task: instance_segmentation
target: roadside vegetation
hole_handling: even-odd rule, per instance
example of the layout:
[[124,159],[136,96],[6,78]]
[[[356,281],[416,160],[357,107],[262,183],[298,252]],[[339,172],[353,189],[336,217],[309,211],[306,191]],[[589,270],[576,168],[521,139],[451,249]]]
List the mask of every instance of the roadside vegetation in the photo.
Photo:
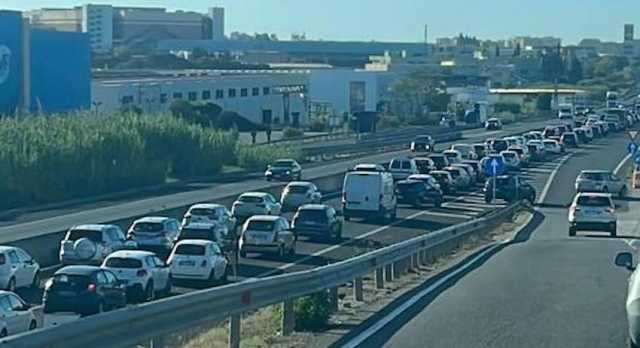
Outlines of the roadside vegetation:
[[72,115],[34,116],[0,119],[0,198],[0,209],[8,209],[17,207],[85,197],[164,183],[169,179],[187,179],[212,176],[220,173],[225,165],[241,167],[252,170],[262,170],[267,163],[279,157],[298,158],[300,152],[292,149],[266,146],[247,147],[239,145],[237,132],[233,126],[227,130],[213,127],[204,127],[196,122],[189,122],[184,118],[167,115],[142,115],[130,112],[106,117],[97,117],[90,112]]

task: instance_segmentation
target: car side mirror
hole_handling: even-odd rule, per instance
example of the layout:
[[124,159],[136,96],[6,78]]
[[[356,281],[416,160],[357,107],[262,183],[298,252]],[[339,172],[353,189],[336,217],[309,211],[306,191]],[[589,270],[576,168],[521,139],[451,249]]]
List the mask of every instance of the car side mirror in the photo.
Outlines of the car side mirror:
[[629,252],[624,252],[617,254],[617,255],[615,259],[615,264],[620,267],[623,267],[631,271],[635,270],[635,268],[633,265],[633,257],[631,253]]

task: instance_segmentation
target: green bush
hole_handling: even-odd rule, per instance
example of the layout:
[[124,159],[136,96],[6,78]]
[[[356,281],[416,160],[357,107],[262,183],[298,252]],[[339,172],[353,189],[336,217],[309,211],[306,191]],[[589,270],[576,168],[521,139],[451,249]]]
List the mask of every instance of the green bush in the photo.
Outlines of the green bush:
[[331,313],[330,301],[327,291],[322,291],[297,299],[294,304],[295,320],[295,329],[298,331],[311,331],[320,330],[326,327],[328,321]]
[[303,156],[299,148],[284,146],[271,146],[273,145],[254,146],[242,144],[238,144],[235,151],[236,155],[237,165],[248,170],[264,170],[267,165],[281,158],[290,158],[298,160]]
[[299,138],[303,136],[304,136],[304,132],[300,129],[289,127],[287,127],[283,129],[282,137],[285,139],[292,139]]

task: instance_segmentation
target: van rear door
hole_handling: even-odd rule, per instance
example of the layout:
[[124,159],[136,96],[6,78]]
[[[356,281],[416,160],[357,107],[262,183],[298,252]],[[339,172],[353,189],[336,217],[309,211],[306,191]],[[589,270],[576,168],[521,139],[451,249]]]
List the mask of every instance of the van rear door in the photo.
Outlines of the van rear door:
[[380,173],[360,172],[354,172],[346,174],[343,190],[343,198],[345,201],[345,208],[349,210],[358,210],[377,211],[380,205],[381,183],[382,178]]

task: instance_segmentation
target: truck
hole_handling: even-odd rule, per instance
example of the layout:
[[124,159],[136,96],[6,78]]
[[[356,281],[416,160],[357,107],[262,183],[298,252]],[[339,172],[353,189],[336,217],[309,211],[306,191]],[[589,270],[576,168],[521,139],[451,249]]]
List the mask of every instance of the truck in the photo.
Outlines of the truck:
[[573,104],[565,103],[563,104],[559,104],[558,107],[558,115],[559,119],[572,121],[574,118],[574,109]]

